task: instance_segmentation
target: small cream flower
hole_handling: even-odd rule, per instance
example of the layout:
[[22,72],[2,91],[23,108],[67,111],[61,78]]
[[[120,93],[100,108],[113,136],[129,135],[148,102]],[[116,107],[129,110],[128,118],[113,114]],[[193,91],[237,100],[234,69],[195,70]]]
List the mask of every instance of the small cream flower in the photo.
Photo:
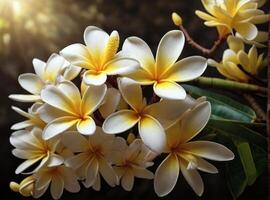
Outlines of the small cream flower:
[[76,125],[78,131],[82,134],[88,135],[95,133],[96,125],[94,119],[90,115],[95,111],[96,111],[102,102],[106,93],[107,88],[106,85],[96,86],[89,86],[82,95],[77,87],[73,83],[69,81],[64,81],[55,86],[48,86],[41,92],[41,96],[42,100],[46,103],[38,109],[41,117],[45,122],[49,122],[43,131],[43,138],[47,140],[61,133],[70,128],[74,125]]
[[33,176],[29,176],[25,178],[19,183],[21,184],[19,184],[15,182],[10,182],[10,189],[15,192],[19,192],[22,196],[27,197],[29,197],[33,195],[34,186],[35,178],[34,180]]
[[50,167],[46,167],[42,168],[33,175],[34,179],[35,179],[34,192],[34,197],[37,198],[41,196],[45,193],[49,186],[50,186],[50,192],[54,200],[59,199],[62,195],[64,188],[68,191],[74,193],[79,192],[80,188],[77,178],[74,171],[70,168],[63,165],[59,165],[61,166]]
[[264,13],[262,10],[258,9],[259,5],[263,4],[263,1],[259,4],[255,1],[251,0],[202,0],[202,3],[205,9],[209,14],[201,11],[195,11],[196,15],[206,21],[204,24],[211,27],[217,27],[220,37],[222,37],[229,33],[233,32],[234,30],[247,40],[253,40],[257,36],[258,32],[257,27],[253,24],[260,24],[269,21],[270,15]]
[[28,109],[28,113],[24,111],[17,107],[13,106],[12,107],[13,110],[19,114],[27,118],[27,120],[20,122],[17,123],[11,126],[11,130],[17,130],[27,128],[37,127],[43,129],[46,125],[44,121],[40,119],[39,115],[36,111],[40,105],[39,103],[35,103]]
[[139,61],[142,68],[128,75],[127,76],[133,79],[143,85],[149,85],[154,84],[153,88],[155,93],[161,98],[176,99],[185,99],[186,93],[184,89],[179,85],[175,82],[183,82],[192,80],[197,78],[202,75],[205,70],[207,66],[207,62],[205,58],[198,56],[194,56],[188,57],[176,62],[180,55],[184,46],[185,40],[184,34],[180,31],[176,30],[172,30],[165,34],[161,40],[158,47],[156,56],[156,60],[155,60],[150,48],[143,40],[137,37],[130,37],[126,39],[124,43],[122,48],[123,54],[131,57]]
[[29,73],[21,74],[18,79],[19,83],[23,89],[27,91],[32,94],[13,94],[8,97],[14,100],[24,102],[33,102],[40,101],[40,95],[41,91],[45,86],[49,84],[56,85],[59,77],[62,73],[62,78],[67,80],[71,80],[79,74],[80,70],[76,67],[71,65],[62,57],[56,54],[52,54],[46,63],[38,59],[33,59],[33,63],[35,74]]
[[117,31],[113,31],[110,36],[105,32],[97,27],[93,26],[90,26],[85,29],[84,35],[84,39],[86,46],[81,44],[73,44],[63,49],[60,53],[62,55],[70,62],[74,65],[83,68],[87,70],[83,76],[83,80],[86,84],[95,85],[101,85],[106,82],[107,76],[108,75],[125,74],[135,70],[140,66],[137,61],[133,59],[121,56],[117,52],[119,45],[119,35]]
[[201,196],[203,192],[204,188],[203,182],[197,170],[199,170],[210,173],[217,173],[218,171],[214,166],[202,158],[219,161],[225,161],[234,159],[234,154],[224,146],[214,142],[206,141],[189,141],[193,138],[202,130],[208,121],[211,113],[210,104],[209,102],[204,102],[199,104],[194,108],[186,113],[178,122],[167,130],[167,148],[166,153],[169,154],[156,170],[154,181],[154,188],[158,196],[164,196],[171,192],[176,184],[179,175],[179,171],[181,171],[185,179],[195,192],[197,195]]
[[242,82],[247,82],[251,79],[250,75],[255,76],[259,73],[258,72],[267,64],[263,58],[263,53],[259,55],[258,56],[257,48],[253,45],[249,50],[248,55],[246,52],[245,54],[245,49],[243,41],[239,38],[233,36],[229,36],[227,40],[228,45],[229,47],[230,48],[224,51],[222,61],[219,63],[211,59],[208,60],[209,65],[217,67],[217,69],[221,74],[230,79]]
[[73,152],[78,154],[72,156],[65,161],[66,165],[72,168],[77,172],[79,177],[84,180],[83,184],[87,187],[92,187],[96,190],[100,190],[100,174],[108,184],[113,187],[118,183],[117,177],[111,165],[114,151],[118,144],[114,142],[115,137],[112,135],[105,134],[100,127],[97,127],[96,132],[92,135],[86,137],[76,132],[67,132],[63,135],[62,140],[63,144]]
[[127,147],[126,143],[124,139],[124,151],[118,152],[119,156],[115,163],[115,167],[114,168],[117,174],[119,179],[121,179],[121,184],[123,188],[127,191],[131,191],[133,187],[134,183],[134,179],[135,177],[147,179],[152,179],[154,176],[152,172],[146,169],[148,167],[153,165],[153,164],[149,158],[151,157],[153,159],[154,157],[149,155],[153,154],[148,148],[147,151],[145,146],[140,139],[136,139],[128,146]]
[[33,170],[34,172],[41,168],[45,166],[51,166],[60,165],[63,161],[62,157],[56,154],[55,155],[55,150],[59,142],[59,139],[54,139],[46,141],[42,140],[42,130],[38,128],[35,128],[30,131],[24,130],[17,131],[12,134],[10,138],[10,143],[16,148],[12,150],[13,155],[17,157],[23,159],[27,159],[18,166],[15,172],[17,174],[23,172],[28,168],[39,162],[40,162],[38,166]]
[[158,153],[162,151],[165,146],[166,142],[166,138],[164,128],[168,127],[171,124],[182,114],[188,109],[194,105],[188,98],[185,100],[164,100],[160,102],[147,106],[142,94],[142,89],[138,83],[128,78],[118,78],[118,85],[120,92],[125,100],[129,105],[132,109],[124,109],[116,112],[112,114],[107,118],[105,120],[103,124],[103,129],[105,133],[112,134],[121,133],[128,130],[134,126],[138,123],[138,127],[140,136],[142,140],[149,148]]

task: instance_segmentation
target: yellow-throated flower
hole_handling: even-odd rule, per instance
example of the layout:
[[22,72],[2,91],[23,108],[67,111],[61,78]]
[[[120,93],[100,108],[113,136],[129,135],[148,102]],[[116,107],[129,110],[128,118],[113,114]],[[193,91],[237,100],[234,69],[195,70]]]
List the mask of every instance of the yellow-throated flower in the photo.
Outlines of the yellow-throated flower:
[[165,152],[169,154],[156,170],[154,181],[154,188],[158,196],[164,196],[171,192],[176,184],[180,170],[185,178],[197,195],[201,196],[203,192],[204,188],[203,182],[197,170],[199,170],[210,173],[217,173],[218,171],[215,166],[214,166],[202,158],[219,161],[225,161],[234,159],[234,154],[224,146],[215,142],[205,141],[189,141],[193,138],[202,130],[208,121],[211,113],[210,102],[202,102],[189,111],[185,113],[181,119],[167,130],[167,148]]
[[96,132],[92,135],[86,137],[76,132],[67,132],[63,134],[62,141],[65,146],[73,152],[77,154],[68,158],[66,161],[66,165],[74,169],[77,173],[80,178],[84,180],[84,185],[87,187],[92,187],[96,190],[100,190],[100,174],[108,184],[113,187],[118,183],[118,180],[116,174],[111,166],[112,162],[111,160],[114,154],[114,150],[118,145],[115,141],[114,135],[109,135],[104,133],[100,127],[97,127]]
[[[128,147],[126,143],[126,142],[122,137],[124,147],[121,152],[117,152],[118,155],[116,159],[114,165],[115,163],[114,169],[117,173],[118,177],[121,181],[121,186],[127,191],[131,191],[133,187],[134,183],[134,179],[135,177],[147,179],[153,179],[154,176],[152,172],[146,169],[148,167],[153,165],[153,161],[152,163],[150,159],[150,154],[154,154],[148,149],[144,149],[148,147],[145,147],[145,146],[140,139],[135,139]],[[151,156],[153,160],[153,158],[155,157]]]
[[254,40],[258,33],[257,27],[253,24],[260,24],[269,21],[270,15],[264,13],[262,10],[258,9],[258,2],[251,0],[202,0],[202,3],[205,9],[208,13],[196,10],[196,15],[205,20],[205,25],[212,27],[217,27],[220,37],[222,37],[230,33],[234,30],[238,33],[244,38],[248,40]]
[[133,79],[142,85],[149,85],[154,84],[153,88],[155,93],[161,98],[174,99],[184,99],[186,95],[185,90],[178,84],[175,82],[183,82],[192,80],[202,75],[208,65],[205,58],[198,56],[194,56],[188,57],[176,62],[180,55],[184,46],[185,38],[182,32],[177,30],[173,30],[165,34],[161,40],[158,47],[156,57],[156,61],[148,45],[141,39],[137,37],[130,37],[126,39],[124,43],[122,48],[123,54],[134,58],[140,62],[141,67],[142,68],[128,75],[127,76]]
[[80,188],[80,184],[79,184],[76,176],[74,171],[70,168],[65,166],[66,165],[59,165],[61,166],[48,167],[44,167],[42,168],[34,174],[33,175],[33,176],[35,180],[33,197],[38,198],[44,194],[50,185],[50,192],[54,200],[60,199],[63,193],[64,188],[65,189],[70,192],[74,193],[79,192]]
[[222,61],[219,63],[211,59],[208,60],[209,65],[214,66],[215,66],[220,73],[226,77],[232,80],[235,80],[241,82],[248,82],[252,77],[250,76],[256,76],[261,69],[265,66],[266,66],[266,60],[263,59],[263,53],[259,55],[258,54],[257,49],[254,45],[250,48],[248,53],[245,52],[245,49],[243,41],[239,38],[233,36],[229,36],[227,40],[228,45],[229,47],[230,48],[224,51]]
[[38,109],[40,116],[44,121],[48,123],[43,131],[43,138],[48,139],[53,137],[76,125],[78,131],[82,134],[88,135],[95,133],[96,125],[94,119],[90,115],[96,110],[102,102],[106,93],[107,88],[104,84],[100,86],[88,86],[86,90],[81,94],[79,90],[72,82],[68,81],[64,81],[55,86],[51,85],[42,90],[41,95],[42,100],[46,103]]
[[80,68],[71,65],[62,57],[56,54],[52,54],[46,63],[38,59],[33,59],[33,63],[35,74],[31,73],[27,73],[19,75],[18,81],[22,88],[29,92],[31,94],[13,94],[8,97],[12,99],[21,102],[33,102],[40,101],[40,94],[42,89],[47,85],[51,84],[56,85],[59,79],[71,80],[77,76],[80,72]]
[[16,148],[12,150],[13,155],[17,157],[26,160],[18,166],[15,173],[18,174],[24,171],[31,166],[40,162],[37,167],[33,170],[34,172],[41,168],[45,166],[54,166],[59,165],[63,163],[63,158],[55,153],[56,148],[59,142],[59,139],[54,139],[46,141],[42,140],[42,130],[38,128],[35,128],[30,131],[24,130],[17,131],[12,134],[10,138],[10,143]]
[[[132,109],[123,109],[116,112],[108,116],[105,120],[103,124],[103,129],[105,133],[112,134],[120,133],[126,131],[134,126],[138,123],[138,128],[140,136],[142,140],[149,148],[158,153],[162,151],[166,143],[166,138],[164,128],[168,127],[172,123],[182,114],[188,109],[194,105],[192,101],[187,100],[164,100],[160,102],[153,104],[147,106],[145,99],[143,99],[142,90],[139,84],[133,80],[128,78],[118,78],[118,86],[121,94],[124,99],[131,108]],[[179,109],[175,109],[176,106]]]
[[84,36],[84,41],[86,45],[80,44],[73,44],[63,49],[60,53],[62,55],[70,62],[74,65],[86,69],[86,71],[83,76],[83,80],[86,84],[91,85],[101,85],[106,82],[107,76],[108,75],[125,74],[135,70],[140,66],[137,61],[133,59],[126,57],[121,56],[117,51],[119,46],[119,41],[120,41],[118,32],[114,31],[109,35],[104,31],[94,26],[90,26],[85,29]]
[[39,103],[34,103],[28,110],[28,112],[26,112],[19,108],[14,106],[12,106],[12,109],[19,114],[27,118],[27,120],[20,122],[17,123],[11,126],[12,131],[13,130],[17,130],[26,128],[30,128],[37,127],[42,129],[45,127],[46,123],[42,120],[40,118],[38,112],[37,114],[37,110],[41,104]]

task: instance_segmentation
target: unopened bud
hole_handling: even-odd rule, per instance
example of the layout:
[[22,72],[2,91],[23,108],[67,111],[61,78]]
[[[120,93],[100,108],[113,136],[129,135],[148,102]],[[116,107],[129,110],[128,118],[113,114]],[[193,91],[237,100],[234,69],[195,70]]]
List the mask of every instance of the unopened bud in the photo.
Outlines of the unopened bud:
[[172,15],[172,20],[175,25],[178,26],[182,25],[182,18],[179,16],[181,15],[179,15],[175,12],[173,12]]
[[129,133],[127,140],[127,143],[130,144],[136,139],[135,135],[133,133]]

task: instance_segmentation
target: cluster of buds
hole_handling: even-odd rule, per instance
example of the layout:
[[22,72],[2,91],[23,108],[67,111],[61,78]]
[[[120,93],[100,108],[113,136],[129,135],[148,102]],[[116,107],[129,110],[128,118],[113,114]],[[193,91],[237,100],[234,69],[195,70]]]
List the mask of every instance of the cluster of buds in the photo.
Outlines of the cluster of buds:
[[[195,99],[188,95],[179,83],[195,79],[205,71],[207,64],[207,60],[200,56],[193,56],[177,61],[184,47],[185,39],[182,32],[176,30],[170,31],[164,35],[159,44],[155,59],[147,43],[137,37],[130,37],[125,40],[122,50],[118,52],[120,38],[116,30],[109,35],[98,27],[90,26],[85,29],[84,38],[85,44],[73,44],[60,51],[60,55],[54,54],[45,62],[37,59],[33,60],[35,73],[27,73],[19,76],[19,84],[30,94],[13,94],[9,97],[16,101],[32,104],[27,113],[16,106],[12,109],[27,119],[12,126],[13,133],[10,138],[11,144],[15,147],[12,152],[14,156],[24,160],[17,168],[15,172],[29,175],[19,184],[11,182],[10,186],[13,191],[18,192],[25,196],[41,197],[49,187],[53,199],[60,199],[64,189],[70,192],[80,192],[80,181],[85,187],[100,191],[101,185],[101,176],[110,187],[120,185],[127,191],[133,190],[134,178],[154,179],[154,189],[158,196],[165,196],[174,189],[180,171],[197,195],[202,195],[204,186],[198,170],[210,173],[218,173],[217,169],[205,159],[220,161],[226,161],[234,158],[234,154],[223,145],[208,141],[195,141],[194,137],[199,134],[209,120],[211,113],[210,103],[203,97]],[[154,165],[155,158],[164,153],[168,155],[154,173],[147,168]],[[79,88],[75,83],[80,82]]]

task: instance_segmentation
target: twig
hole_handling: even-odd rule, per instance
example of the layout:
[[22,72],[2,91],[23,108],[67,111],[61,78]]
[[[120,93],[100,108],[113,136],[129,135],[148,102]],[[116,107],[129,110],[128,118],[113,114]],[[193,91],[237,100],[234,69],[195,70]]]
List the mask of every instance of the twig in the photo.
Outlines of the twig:
[[186,38],[186,41],[193,47],[199,50],[204,54],[206,55],[210,55],[214,53],[217,48],[226,40],[227,36],[228,35],[222,36],[224,37],[219,37],[214,43],[211,48],[206,48],[202,46],[193,40],[191,36],[190,36],[188,32],[182,24],[180,26],[179,24],[179,29],[183,32]]
[[248,94],[243,94],[244,99],[246,100],[255,112],[257,116],[259,121],[265,121],[266,119],[266,113],[265,113],[257,102],[255,98],[252,96]]
[[268,90],[269,92],[268,88],[259,86],[257,85],[245,83],[242,83],[230,80],[226,80],[218,78],[204,77],[200,77],[190,82],[199,85],[209,86],[209,87],[226,89],[231,90],[239,90],[252,92],[257,93],[267,94]]

